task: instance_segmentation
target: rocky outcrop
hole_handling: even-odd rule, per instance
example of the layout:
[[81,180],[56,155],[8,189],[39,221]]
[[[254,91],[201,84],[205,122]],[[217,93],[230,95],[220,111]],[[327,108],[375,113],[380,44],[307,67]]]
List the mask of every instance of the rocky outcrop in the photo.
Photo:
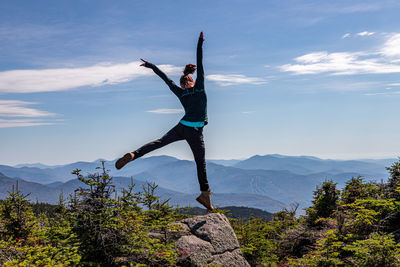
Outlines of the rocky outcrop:
[[179,254],[178,266],[208,266],[218,265],[222,267],[227,266],[231,267],[234,266],[243,267],[250,266],[243,256],[236,236],[228,220],[225,215],[218,213],[212,213],[185,219],[179,222],[174,223],[174,225],[179,225],[183,231],[180,231],[175,244]]

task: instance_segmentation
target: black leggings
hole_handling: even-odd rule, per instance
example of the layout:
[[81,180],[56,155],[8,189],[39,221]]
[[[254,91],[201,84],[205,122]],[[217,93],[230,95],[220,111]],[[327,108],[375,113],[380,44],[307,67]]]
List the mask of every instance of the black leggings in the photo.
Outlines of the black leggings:
[[209,189],[206,171],[205,150],[203,135],[203,127],[190,127],[179,123],[163,136],[159,139],[151,142],[145,145],[133,152],[135,154],[135,158],[138,158],[154,150],[162,147],[176,141],[183,140],[187,141],[193,153],[197,168],[197,173],[201,191],[205,191]]

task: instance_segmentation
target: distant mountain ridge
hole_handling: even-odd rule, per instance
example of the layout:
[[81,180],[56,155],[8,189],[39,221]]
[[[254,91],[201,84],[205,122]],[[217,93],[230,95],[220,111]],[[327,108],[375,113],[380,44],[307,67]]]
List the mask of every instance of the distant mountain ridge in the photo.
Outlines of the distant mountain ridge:
[[[242,160],[208,160],[207,165],[208,178],[212,190],[219,194],[241,194],[235,205],[239,206],[241,200],[257,208],[266,206],[266,199],[259,199],[262,203],[257,205],[256,196],[268,197],[284,205],[294,202],[300,203],[300,207],[305,207],[309,205],[312,198],[312,191],[325,180],[330,179],[338,183],[340,188],[345,182],[353,177],[362,176],[369,180],[384,180],[389,176],[385,168],[397,159],[361,160],[339,160],[321,159],[310,156],[288,156],[276,154],[262,156],[258,155]],[[182,160],[168,156],[155,156],[146,158],[140,158],[127,165],[121,170],[116,170],[114,166],[115,161],[105,161],[106,169],[110,169],[110,175],[117,177],[134,177],[136,181],[149,181],[154,182],[164,189],[173,191],[174,198],[180,203],[189,195],[194,195],[199,192],[196,169],[193,161]],[[17,168],[0,164],[0,172],[9,177],[23,179],[27,181],[43,184],[48,188],[56,189],[67,186],[75,177],[70,173],[75,169],[82,169],[81,174],[93,173],[96,167],[101,166],[100,159],[92,162],[78,162],[57,166],[47,166],[47,168],[29,167],[23,167]],[[249,202],[242,197],[249,194]],[[235,202],[236,198],[232,195],[231,202]],[[232,205],[229,202],[222,205]]]
[[[75,189],[83,186],[83,183],[77,179],[73,179],[66,182],[65,183],[57,182],[50,186],[32,182],[28,182],[21,179],[16,179],[10,178],[1,173],[0,174],[0,199],[5,199],[8,195],[7,191],[11,191],[14,184],[15,187],[18,182],[18,187],[21,192],[25,194],[29,194],[28,199],[34,202],[44,202],[52,204],[58,203],[61,192],[66,200],[70,194],[73,194]],[[230,206],[234,205],[251,207],[261,209],[265,211],[274,212],[280,211],[285,207],[284,203],[275,200],[266,196],[251,194],[241,194],[219,193],[212,196],[214,205],[219,206]],[[173,205],[198,207],[202,206],[195,200],[199,193],[187,194],[168,189],[158,186],[155,192],[162,200],[170,199],[169,204]],[[122,188],[127,188],[131,183],[131,178],[123,177],[113,177],[113,183],[116,187],[117,191],[121,192]],[[147,183],[133,178],[133,183],[135,184],[134,191],[143,191],[142,187]]]
[[[234,167],[247,170],[256,170],[254,169],[285,171],[289,171],[296,174],[305,174],[320,173],[324,172],[334,174],[350,172],[366,174],[370,176],[388,176],[385,168],[398,159],[385,159],[345,160],[322,159],[311,156],[288,156],[277,154],[263,155],[265,156],[256,155],[244,160],[208,160],[206,162],[227,167]],[[75,169],[81,169],[83,173],[92,172],[100,163],[101,159],[91,162],[77,162],[69,164],[52,166],[44,165],[40,163],[28,164],[19,164],[15,167],[4,165],[0,165],[0,172],[12,178],[18,178],[41,183],[50,183],[58,181],[64,182],[74,178],[71,172]],[[114,166],[115,160],[109,161],[105,161],[106,168],[110,170],[111,175],[125,176],[129,177],[166,164],[175,162],[184,161],[174,157],[168,156],[153,156],[135,160],[134,163],[126,165],[122,170],[116,170]]]
[[[27,164],[18,164],[24,167],[18,167],[18,168],[5,165],[0,165],[0,172],[9,177],[14,178],[20,178],[29,181],[47,184],[58,181],[63,182],[76,178],[71,172],[76,169],[81,169],[81,174],[86,174],[94,171],[96,167],[101,166],[101,159],[91,162],[82,162],[82,161],[64,165],[52,166],[47,166],[47,168],[29,167],[23,166]],[[114,166],[116,160],[110,161],[105,161],[105,167],[110,170],[111,175],[125,176],[129,177],[136,174],[169,162],[179,161],[179,159],[168,156],[155,156],[153,157],[136,159],[134,164],[129,164],[121,170],[117,171]]]
[[397,159],[375,160],[364,161],[360,160],[343,160],[321,159],[309,156],[286,156],[274,154],[262,156],[257,155],[234,164],[233,167],[245,169],[283,170],[287,170],[299,174],[308,174],[322,172],[326,172],[334,174],[348,172],[355,172],[364,173],[372,175],[379,175],[386,174],[385,163],[393,162]]
[[[210,163],[207,165],[208,171],[208,177],[212,190],[219,193],[230,193],[253,194],[267,196],[287,204],[294,202],[298,202],[301,207],[309,206],[311,200],[313,190],[325,180],[331,179],[339,183],[339,187],[344,185],[347,180],[361,175],[370,179],[378,179],[378,178],[359,173],[348,173],[334,174],[321,172],[307,175],[293,173],[289,171],[263,170],[248,170],[232,167],[228,167]],[[199,186],[196,177],[195,163],[188,161],[180,161],[163,165],[156,169],[137,174],[134,178],[145,181],[145,180],[154,182],[163,187],[186,193],[193,193],[199,190]]]
[[12,167],[18,168],[27,167],[29,167],[42,169],[58,167],[58,165],[54,166],[47,165],[39,163],[28,163],[26,164],[18,164]]

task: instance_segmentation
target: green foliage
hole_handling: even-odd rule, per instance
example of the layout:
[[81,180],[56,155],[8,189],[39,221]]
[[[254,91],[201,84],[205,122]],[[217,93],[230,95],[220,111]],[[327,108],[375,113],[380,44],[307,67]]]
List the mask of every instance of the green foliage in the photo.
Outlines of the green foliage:
[[230,219],[231,224],[235,232],[241,247],[244,256],[249,263],[253,266],[260,264],[264,266],[277,266],[280,256],[280,244],[279,240],[281,236],[286,230],[295,228],[298,222],[295,216],[295,211],[285,211],[278,212],[271,221],[266,221],[262,219],[252,219],[245,222],[244,219]]
[[1,263],[5,266],[45,266],[51,267],[52,266],[76,266],[80,261],[80,256],[78,253],[78,247],[59,246],[57,247],[45,244],[44,240],[36,238],[32,236],[22,242],[21,240],[17,241],[0,241]]
[[43,213],[38,213],[35,217],[32,211],[32,206],[21,192],[17,189],[13,189],[2,203],[0,209],[0,216],[1,228],[8,230],[2,234],[0,242],[0,265],[5,266],[76,266],[80,261],[81,257],[78,252],[78,246],[68,221],[64,217],[65,214],[54,214],[55,217],[50,219]]
[[[142,192],[133,193],[134,185],[132,184],[118,195],[114,185],[103,164],[102,171],[83,177],[78,169],[73,172],[84,185],[77,189],[67,205],[61,194],[59,204],[54,206],[39,203],[30,204],[27,198],[18,189],[9,192],[9,197],[0,203],[0,266],[175,266],[178,254],[174,247],[174,236],[179,226],[169,224],[185,217],[177,213],[173,207],[168,204],[168,200],[162,201],[155,195],[156,185],[147,183]],[[31,212],[34,206],[35,213]]]
[[289,259],[288,262],[290,266],[324,266],[328,267],[333,266],[343,266],[343,262],[340,258],[343,242],[339,240],[336,230],[327,230],[323,235],[321,239],[316,242],[316,248],[305,255],[301,258],[297,259]]
[[[133,193],[134,183],[122,191],[122,195],[118,196],[115,187],[112,183],[112,178],[108,175],[103,162],[102,173],[89,174],[87,178],[83,177],[78,170],[73,171],[86,186],[85,188],[78,188],[75,195],[71,201],[70,209],[73,225],[72,229],[81,244],[79,250],[82,256],[82,263],[89,265],[97,265],[101,264],[110,266],[126,264],[145,264],[149,266],[173,266],[177,258],[177,252],[173,247],[171,234],[177,227],[168,224],[182,217],[168,203],[169,199],[162,202],[155,194],[156,185],[148,183],[141,192]],[[157,238],[151,237],[150,232],[157,236]]]
[[244,256],[249,263],[253,266],[258,263],[262,263],[268,266],[274,266],[278,259],[276,254],[277,246],[277,242],[270,238],[276,234],[273,227],[267,224],[263,220],[259,219],[253,219],[245,222],[241,219],[231,219],[231,224],[234,229],[242,250]]
[[392,166],[386,168],[389,172],[390,173],[390,177],[388,180],[387,187],[388,185],[388,193],[389,197],[393,197],[399,200],[400,200],[400,160],[398,161],[393,163]]
[[316,225],[316,220],[319,218],[327,218],[332,216],[337,207],[337,203],[339,198],[340,191],[335,188],[337,184],[332,181],[325,181],[322,186],[317,188],[314,192],[313,206],[307,209],[308,222],[311,226]]
[[348,245],[343,249],[350,251],[354,255],[351,260],[354,265],[357,266],[380,267],[380,266],[391,267],[400,266],[400,246],[393,240],[393,235],[389,234],[376,233],[372,233],[368,239],[364,240],[358,240],[354,242],[350,245]]
[[[398,217],[400,210],[400,202],[392,198],[388,199],[375,199],[368,198],[364,199],[357,199],[354,203],[343,205],[342,208],[345,212],[348,219],[346,221],[344,226],[347,231],[352,233],[367,236],[370,232],[385,230],[392,230],[393,226],[393,222],[392,219]],[[397,229],[398,225],[395,226]]]
[[345,187],[342,192],[341,196],[341,200],[343,204],[349,204],[354,202],[358,199],[371,198],[379,198],[383,193],[383,188],[373,183],[366,183],[364,182],[362,177],[353,178],[347,182]]
[[247,223],[233,222],[234,228],[245,256],[253,266],[306,266],[400,266],[400,248],[398,242],[400,238],[400,161],[388,168],[391,176],[387,183],[380,183],[366,182],[360,177],[350,179],[341,192],[336,189],[336,184],[331,181],[324,182],[314,193],[313,205],[307,209],[307,215],[296,219],[292,213],[285,211],[274,214],[274,220],[268,222],[256,221],[251,221]]
[[9,195],[5,200],[1,202],[0,209],[0,220],[1,224],[0,233],[2,239],[26,239],[31,233],[34,223],[32,209],[30,205],[28,200],[26,199],[28,195],[24,195],[18,188],[18,182],[16,188],[12,187],[12,191],[8,191]]
[[102,263],[109,265],[113,264],[115,256],[121,253],[118,244],[123,238],[118,229],[118,222],[113,215],[113,209],[116,203],[110,197],[114,190],[111,184],[111,178],[104,172],[101,174],[97,173],[93,174],[89,174],[86,179],[79,173],[79,169],[72,172],[77,175],[78,179],[90,187],[88,189],[80,188],[75,190],[76,194],[72,200],[71,207],[71,214],[74,219],[73,230],[79,240],[81,245],[79,250],[82,255],[82,260],[89,263],[93,262]]

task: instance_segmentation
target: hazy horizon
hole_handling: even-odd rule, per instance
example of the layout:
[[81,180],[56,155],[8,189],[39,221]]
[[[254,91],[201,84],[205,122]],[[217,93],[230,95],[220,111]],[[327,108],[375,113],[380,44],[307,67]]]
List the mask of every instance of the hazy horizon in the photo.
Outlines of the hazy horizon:
[[[227,160],[225,161],[234,160],[245,160],[254,156],[272,156],[276,155],[288,157],[315,157],[324,160],[337,160],[341,161],[350,160],[360,160],[358,161],[367,160],[388,160],[397,159],[400,157],[392,157],[370,158],[339,158],[319,157],[312,155],[293,155],[271,154],[267,154],[263,155],[257,154],[249,157],[241,158],[214,158],[216,159],[210,158],[205,159],[208,161]],[[23,162],[11,164],[5,164],[0,161],[0,165],[6,165],[14,167],[18,165],[31,164],[40,164],[48,166],[64,165],[73,163],[78,162],[93,162],[101,160],[113,161],[119,158],[97,158],[92,160],[78,160],[71,162],[54,163],[38,162]],[[184,158],[175,156],[165,155],[147,155],[142,158],[147,158],[157,156],[168,156],[176,158],[180,160],[185,160],[194,161],[194,158]]]

